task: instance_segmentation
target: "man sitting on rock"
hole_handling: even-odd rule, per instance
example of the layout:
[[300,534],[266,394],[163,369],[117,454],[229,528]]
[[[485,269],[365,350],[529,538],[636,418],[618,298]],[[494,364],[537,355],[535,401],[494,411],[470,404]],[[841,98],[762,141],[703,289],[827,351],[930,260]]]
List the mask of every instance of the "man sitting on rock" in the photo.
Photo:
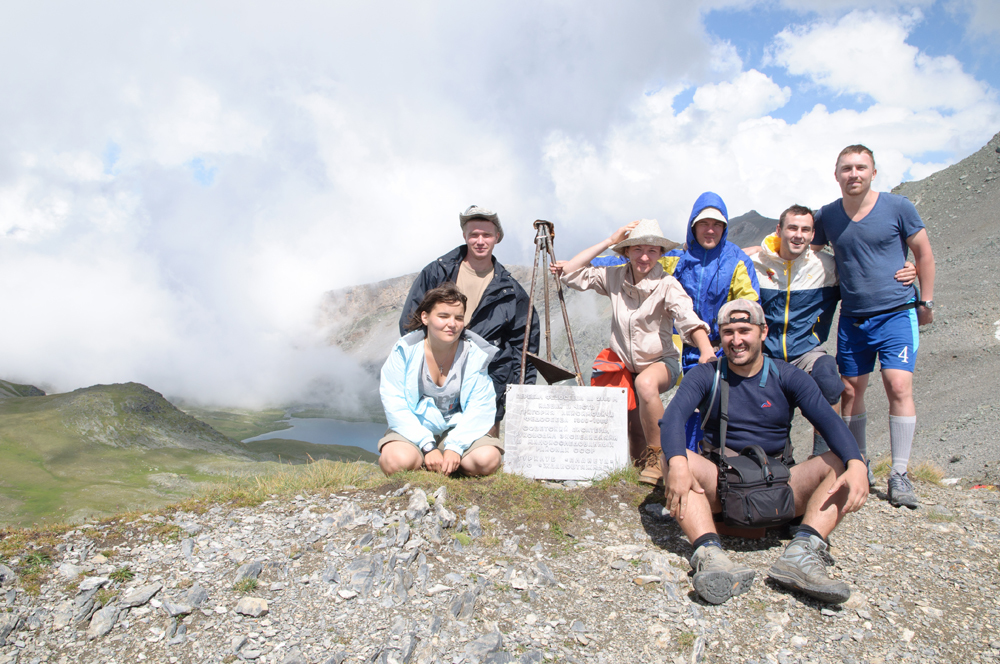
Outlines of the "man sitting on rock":
[[[831,450],[792,467],[789,484],[794,494],[795,516],[803,516],[802,523],[781,556],[768,572],[781,585],[806,593],[825,602],[840,603],[851,595],[846,583],[829,578],[825,567],[831,563],[827,538],[845,514],[858,510],[866,501],[868,493],[867,471],[856,442],[845,424],[830,407],[815,381],[801,370],[781,360],[765,359],[761,349],[768,330],[760,304],[739,298],[722,306],[717,320],[725,359],[729,386],[727,431],[724,452],[729,456],[751,445],[758,445],[770,456],[780,456],[789,433],[792,408],[798,407],[829,444]],[[693,547],[694,590],[705,600],[716,605],[748,590],[756,572],[730,560],[723,549],[712,515],[722,510],[717,490],[718,466],[706,457],[685,449],[685,421],[712,395],[717,363],[707,363],[689,370],[660,422],[665,472],[666,504]],[[720,394],[710,403],[703,444],[715,447],[720,435]]]

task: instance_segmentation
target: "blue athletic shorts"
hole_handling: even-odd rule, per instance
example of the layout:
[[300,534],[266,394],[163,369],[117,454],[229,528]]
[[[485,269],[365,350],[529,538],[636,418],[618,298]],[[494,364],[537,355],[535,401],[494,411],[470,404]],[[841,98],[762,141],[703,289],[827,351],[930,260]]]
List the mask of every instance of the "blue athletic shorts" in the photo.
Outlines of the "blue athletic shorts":
[[857,318],[841,315],[838,329],[837,360],[838,369],[843,376],[854,377],[870,374],[873,370],[877,356],[882,369],[897,369],[914,372],[919,342],[918,324],[915,308],[866,318]]

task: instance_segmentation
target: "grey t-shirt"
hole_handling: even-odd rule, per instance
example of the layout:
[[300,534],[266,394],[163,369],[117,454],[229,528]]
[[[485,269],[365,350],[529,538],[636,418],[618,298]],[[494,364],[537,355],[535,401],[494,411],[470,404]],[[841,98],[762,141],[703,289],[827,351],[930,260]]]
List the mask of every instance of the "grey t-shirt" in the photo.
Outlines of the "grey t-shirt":
[[461,411],[460,394],[465,366],[468,354],[468,344],[464,339],[460,339],[454,360],[442,386],[436,385],[432,378],[424,356],[421,366],[419,386],[420,397],[431,397],[448,424],[453,416]]
[[845,213],[841,199],[825,206],[815,215],[816,227],[813,244],[819,245],[832,244],[840,283],[842,300],[841,315],[860,317],[873,315],[907,303],[916,296],[914,285],[906,286],[895,280],[895,273],[904,266],[908,250],[907,239],[925,227],[913,204],[905,197],[888,193],[879,193],[876,203],[870,212],[858,222],[853,222]]

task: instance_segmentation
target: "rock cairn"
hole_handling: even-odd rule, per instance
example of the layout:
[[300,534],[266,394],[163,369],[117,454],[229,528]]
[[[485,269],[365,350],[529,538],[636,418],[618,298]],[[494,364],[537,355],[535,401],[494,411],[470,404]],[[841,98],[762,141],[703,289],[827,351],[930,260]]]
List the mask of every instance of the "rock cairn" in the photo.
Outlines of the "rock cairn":
[[855,591],[845,606],[829,607],[766,582],[766,571],[785,543],[775,534],[761,540],[724,539],[734,558],[759,572],[750,592],[716,607],[695,598],[688,579],[687,544],[661,505],[642,499],[633,486],[603,491],[580,482],[574,489],[581,498],[570,522],[527,526],[478,506],[450,504],[444,486],[430,495],[408,486],[384,493],[356,490],[272,500],[251,508],[216,506],[200,514],[181,512],[141,516],[131,521],[82,527],[63,534],[37,593],[27,592],[17,574],[25,562],[15,557],[0,566],[0,663],[259,662],[263,664],[404,664],[689,662],[976,662],[1000,660],[1000,508],[995,491],[918,486],[924,507],[914,511],[893,509],[875,495],[833,535],[834,575],[849,582]]

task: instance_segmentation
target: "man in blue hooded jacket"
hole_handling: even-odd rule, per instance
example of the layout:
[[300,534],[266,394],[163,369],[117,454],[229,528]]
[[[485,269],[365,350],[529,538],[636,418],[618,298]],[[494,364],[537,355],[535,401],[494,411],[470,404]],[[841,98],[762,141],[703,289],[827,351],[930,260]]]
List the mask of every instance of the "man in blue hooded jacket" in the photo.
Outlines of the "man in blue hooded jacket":
[[[660,261],[666,271],[679,281],[693,301],[695,313],[710,326],[710,342],[717,348],[721,345],[717,321],[718,312],[725,303],[736,299],[759,300],[759,287],[752,261],[737,245],[728,241],[728,211],[722,198],[714,192],[704,192],[697,199],[689,216],[686,245],[667,253]],[[686,424],[687,446],[694,451],[703,436],[696,413]],[[698,365],[700,354],[697,348],[685,345],[682,350],[681,359],[684,372]]]

